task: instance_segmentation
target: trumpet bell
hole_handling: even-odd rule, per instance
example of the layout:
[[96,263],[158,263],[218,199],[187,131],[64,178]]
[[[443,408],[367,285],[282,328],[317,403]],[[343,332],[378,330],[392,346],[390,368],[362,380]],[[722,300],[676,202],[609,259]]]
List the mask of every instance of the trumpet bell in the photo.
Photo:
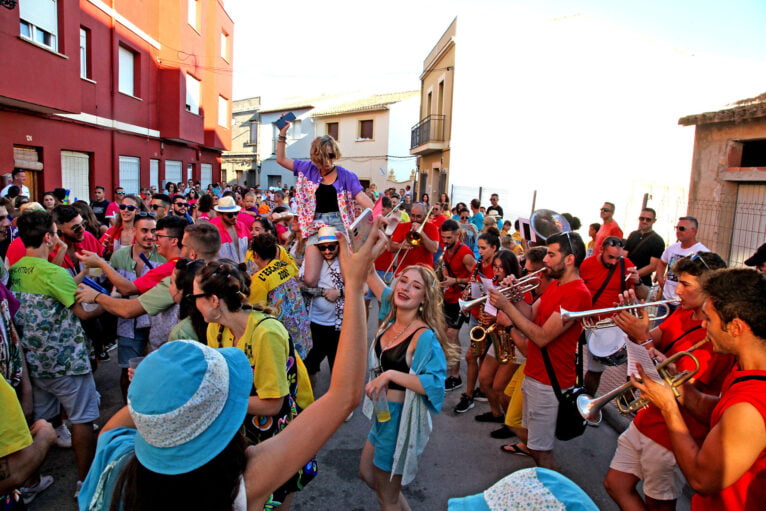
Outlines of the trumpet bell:
[[576,405],[581,415],[584,419],[593,423],[598,424],[602,421],[602,415],[601,408],[603,405],[596,399],[587,394],[580,394],[576,400]]
[[531,228],[537,237],[545,242],[552,236],[564,232],[571,232],[571,226],[565,217],[554,211],[547,209],[539,209],[532,213],[530,220]]
[[410,231],[406,234],[405,241],[412,246],[419,246],[422,241],[422,235],[417,231]]

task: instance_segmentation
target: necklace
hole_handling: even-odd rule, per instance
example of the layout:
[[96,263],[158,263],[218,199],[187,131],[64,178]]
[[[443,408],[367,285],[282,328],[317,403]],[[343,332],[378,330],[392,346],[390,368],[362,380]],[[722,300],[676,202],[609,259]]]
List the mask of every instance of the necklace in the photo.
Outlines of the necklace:
[[[382,345],[383,349],[387,349],[396,343],[401,336],[411,325],[412,324],[408,324],[396,333],[393,339],[384,346],[383,347]],[[382,339],[381,341],[381,346],[382,344]]]

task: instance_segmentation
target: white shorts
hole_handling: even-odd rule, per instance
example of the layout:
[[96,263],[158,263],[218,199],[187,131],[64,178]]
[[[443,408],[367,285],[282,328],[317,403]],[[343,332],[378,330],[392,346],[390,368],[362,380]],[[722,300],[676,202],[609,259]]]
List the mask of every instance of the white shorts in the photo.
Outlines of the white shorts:
[[522,426],[528,429],[528,435],[527,448],[538,451],[552,451],[554,444],[557,416],[559,404],[552,387],[527,376],[522,383],[523,407]]
[[643,434],[631,423],[627,430],[621,434],[618,440],[618,446],[610,465],[611,469],[634,475],[643,481],[643,488],[644,494],[656,500],[676,500],[681,494],[683,483],[683,477],[672,452]]

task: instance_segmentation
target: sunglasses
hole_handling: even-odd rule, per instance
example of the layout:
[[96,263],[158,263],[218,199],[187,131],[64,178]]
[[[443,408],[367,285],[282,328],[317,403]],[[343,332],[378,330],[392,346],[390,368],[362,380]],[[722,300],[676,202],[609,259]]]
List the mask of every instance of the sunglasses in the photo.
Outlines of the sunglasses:
[[152,209],[156,211],[157,210],[161,208],[165,208],[165,206],[163,205],[154,204],[150,206],[151,208]]
[[159,234],[155,234],[156,237],[159,238],[165,238],[174,239],[178,239],[177,237],[168,235]]
[[574,252],[570,237],[571,232],[565,232],[561,234],[564,234],[566,238],[568,243],[569,249],[570,254],[574,255]]
[[612,210],[608,208],[601,208],[600,211],[603,212],[611,212]]
[[227,217],[228,218],[233,218],[237,216],[237,213],[222,213],[222,215]]
[[643,221],[648,222],[654,221],[654,218],[650,217],[647,217],[641,216],[637,219],[639,219],[639,221]]
[[121,204],[119,206],[120,211],[121,210],[126,210],[130,212],[131,212],[136,210],[140,208],[138,206]]
[[711,269],[705,261],[701,254],[702,253],[698,253],[688,256],[690,261],[694,262],[699,261],[703,264],[708,271],[711,271]]
[[188,207],[188,203],[182,203],[178,202],[180,203],[174,203],[174,206],[179,207]]
[[624,247],[622,240],[616,239],[610,239],[604,241],[604,245],[610,246],[613,247],[617,246],[620,247]]
[[331,243],[333,244],[319,245],[318,248],[320,252],[329,251],[333,251],[337,249],[339,244],[335,243]]
[[681,232],[685,232],[686,230],[690,230],[694,228],[692,228],[683,226],[675,226],[675,229]]
[[115,195],[125,195],[125,192],[115,192]]
[[326,155],[328,159],[334,159],[336,158],[336,154],[334,152],[330,152]]
[[192,294],[191,293],[186,295],[186,298],[192,300],[196,302],[197,298],[209,297],[210,295],[206,293]]
[[71,228],[74,233],[78,233],[83,231],[85,228],[86,223],[84,220],[82,223],[73,225],[72,224]]
[[139,211],[137,214],[138,217],[150,217],[154,218],[158,215],[156,213],[152,212]]
[[466,217],[462,217],[459,219],[464,220],[468,220],[468,219],[467,215]]

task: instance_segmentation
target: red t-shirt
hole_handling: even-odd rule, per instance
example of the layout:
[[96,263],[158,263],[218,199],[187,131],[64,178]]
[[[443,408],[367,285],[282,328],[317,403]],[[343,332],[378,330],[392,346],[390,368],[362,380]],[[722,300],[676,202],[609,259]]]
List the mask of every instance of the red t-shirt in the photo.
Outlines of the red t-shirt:
[[175,268],[176,261],[181,258],[174,258],[161,265],[154,268],[142,276],[133,281],[134,284],[141,294],[145,293],[156,285],[166,277],[171,276]]
[[428,222],[436,227],[438,237],[435,239],[439,242],[439,246],[443,248],[443,245],[441,241],[440,229],[442,225],[447,219],[443,214],[438,216],[434,217]]
[[[656,348],[668,356],[687,350],[707,336],[707,332],[701,325],[700,321],[693,319],[693,311],[679,308],[659,327],[662,332],[662,337]],[[718,354],[713,351],[712,343],[708,343],[691,352],[700,363],[700,371],[693,377],[699,388],[710,395],[718,395],[725,378],[731,373],[735,360],[733,356]],[[633,423],[641,433],[667,449],[673,450],[665,421],[659,409],[651,404],[638,411]],[[693,438],[700,444],[709,431],[709,427],[699,421],[681,406],[681,412]],[[693,370],[696,364],[688,357],[683,357],[675,363],[678,371]]]
[[[83,241],[74,245],[76,253],[80,253],[84,250],[94,252],[100,256],[103,254],[104,246],[89,232],[85,230]],[[81,267],[79,260],[73,262],[67,253],[61,265],[61,266],[75,273],[78,273],[77,268]],[[59,251],[49,253],[48,261],[53,261],[58,252]]]
[[[444,276],[452,278],[467,279],[471,276],[471,270],[465,268],[463,261],[466,255],[473,255],[473,251],[461,242],[454,253],[451,257],[446,251],[443,253],[442,260],[444,267]],[[444,301],[448,303],[457,303],[463,294],[463,288],[457,285],[454,285],[444,291]]]
[[[692,511],[708,511],[734,510],[753,511],[762,510],[766,504],[766,451],[762,451],[758,456],[754,464],[734,484],[720,491],[706,495],[696,494],[692,497],[691,506]],[[711,428],[715,426],[720,420],[727,408],[741,402],[747,402],[754,406],[761,415],[762,419],[766,424],[766,382],[759,380],[747,380],[732,385],[735,379],[745,376],[766,376],[766,371],[759,370],[735,371],[730,373],[723,383],[723,392],[720,400],[714,409],[711,418]]]
[[[580,276],[589,290],[592,296],[601,288],[610,270],[603,263],[600,256],[595,255],[585,259],[581,265],[579,272]],[[619,262],[612,275],[609,282],[592,307],[596,309],[613,307],[618,301],[618,297],[622,290],[622,286],[628,268],[636,265],[626,257],[624,263],[626,273],[621,273]],[[631,278],[629,282],[625,283],[625,289],[633,289],[634,285]]]
[[115,201],[109,203],[105,212],[105,216],[107,219],[116,218],[117,215],[119,215],[119,204]]
[[600,227],[594,242],[594,249],[593,256],[597,256],[601,253],[603,241],[609,236],[613,236],[623,239],[623,233],[616,221],[612,220],[611,222],[603,224]]
[[[582,311],[591,309],[591,295],[581,278],[560,286],[558,281],[551,282],[541,296],[534,323],[541,327],[554,312],[559,312],[561,307],[570,311]],[[560,336],[549,343],[547,349],[557,380],[561,389],[566,389],[575,385],[576,375],[576,356],[578,340],[582,330],[581,322],[577,321]],[[537,380],[547,385],[551,385],[544,363],[541,350],[535,343],[530,341],[528,345],[527,361],[524,374]]]
[[26,256],[26,249],[24,244],[20,237],[16,237],[9,245],[6,254],[7,267],[9,268],[19,260]]
[[[398,276],[404,268],[413,265],[424,265],[433,268],[433,264],[434,254],[428,251],[422,243],[420,245],[409,250],[403,249],[399,257],[400,264],[398,264],[399,271],[395,274]],[[395,230],[392,236],[393,243],[399,243],[405,240],[406,235],[412,228],[412,222],[400,223]],[[438,232],[434,226],[430,223],[426,222],[422,230],[429,239],[439,241]]]

